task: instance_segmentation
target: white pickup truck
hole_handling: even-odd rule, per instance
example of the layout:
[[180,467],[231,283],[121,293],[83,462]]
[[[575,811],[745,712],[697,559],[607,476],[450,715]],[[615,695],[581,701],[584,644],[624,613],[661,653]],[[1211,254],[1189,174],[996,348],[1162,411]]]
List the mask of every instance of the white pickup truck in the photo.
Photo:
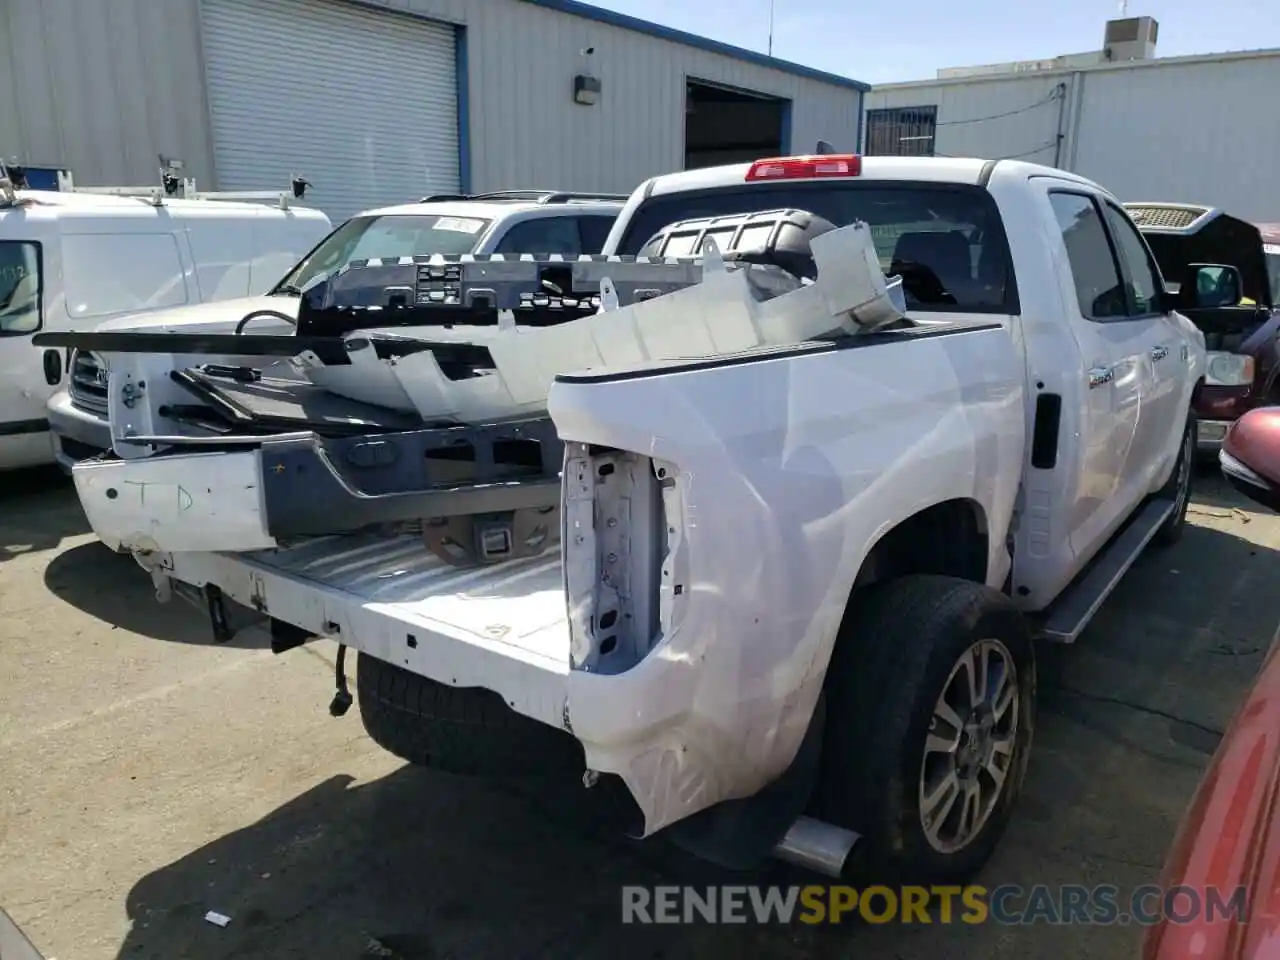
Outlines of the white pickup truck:
[[[133,453],[75,466],[79,495],[99,537],[131,546],[164,597],[178,591],[207,603],[217,636],[227,636],[228,600],[268,618],[278,650],[321,636],[358,650],[359,710],[375,741],[408,760],[458,772],[564,774],[624,784],[644,836],[660,833],[718,862],[744,867],[773,854],[837,876],[857,863],[881,879],[947,880],[970,876],[989,856],[1010,816],[1029,758],[1036,691],[1033,639],[1074,640],[1145,545],[1173,543],[1184,525],[1196,433],[1189,406],[1206,368],[1203,335],[1172,308],[1147,244],[1116,200],[1094,183],[1064,172],[1016,161],[819,155],[656,176],[634,191],[609,236],[605,254],[635,255],[670,223],[766,210],[806,210],[837,225],[867,224],[885,274],[902,277],[906,320],[787,345],[569,372],[556,376],[545,404],[565,454],[553,496],[562,516],[559,548],[498,563],[459,567],[423,545],[424,532],[278,537],[259,550],[184,549],[162,534],[186,510],[236,544],[244,513],[297,507],[308,488],[295,486],[291,504],[269,499],[271,473],[288,469],[261,452],[240,496],[209,504],[226,450],[166,459],[163,436],[131,448],[112,417],[117,449]],[[109,356],[113,393],[142,386],[116,383],[120,344],[58,340]],[[351,700],[340,663],[333,712],[342,714]]]

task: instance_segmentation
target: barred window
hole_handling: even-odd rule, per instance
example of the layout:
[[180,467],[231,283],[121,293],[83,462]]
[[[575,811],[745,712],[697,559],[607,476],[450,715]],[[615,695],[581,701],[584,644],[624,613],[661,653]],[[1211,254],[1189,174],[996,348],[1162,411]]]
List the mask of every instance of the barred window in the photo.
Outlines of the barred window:
[[937,106],[917,106],[911,107],[869,110],[867,114],[866,143],[865,154],[869,156],[934,156],[937,115]]

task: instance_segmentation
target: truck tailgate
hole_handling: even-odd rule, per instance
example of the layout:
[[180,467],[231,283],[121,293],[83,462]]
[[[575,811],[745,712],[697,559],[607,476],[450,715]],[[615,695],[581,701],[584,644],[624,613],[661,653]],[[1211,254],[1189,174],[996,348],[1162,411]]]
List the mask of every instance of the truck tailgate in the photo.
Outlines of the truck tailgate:
[[563,727],[570,643],[559,551],[490,566],[461,569],[446,564],[430,552],[417,536],[387,538],[343,536],[316,540],[290,548],[239,554],[184,552],[159,555],[157,571],[194,586],[214,585],[238,602],[436,680],[460,687],[483,687],[498,692],[518,712],[558,727]]

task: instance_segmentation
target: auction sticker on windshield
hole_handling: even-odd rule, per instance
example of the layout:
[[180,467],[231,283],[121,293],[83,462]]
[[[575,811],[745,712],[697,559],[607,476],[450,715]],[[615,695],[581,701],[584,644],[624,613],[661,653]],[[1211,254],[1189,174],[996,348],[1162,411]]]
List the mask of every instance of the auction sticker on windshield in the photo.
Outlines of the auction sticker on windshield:
[[477,233],[484,226],[485,220],[451,217],[439,217],[433,228],[437,230],[473,234]]

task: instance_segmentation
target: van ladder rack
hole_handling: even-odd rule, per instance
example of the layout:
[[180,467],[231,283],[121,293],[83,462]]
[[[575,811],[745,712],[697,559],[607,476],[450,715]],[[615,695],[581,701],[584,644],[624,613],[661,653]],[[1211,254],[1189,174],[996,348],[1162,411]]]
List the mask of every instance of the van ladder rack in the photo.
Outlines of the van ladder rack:
[[166,199],[229,201],[273,201],[283,210],[289,209],[292,201],[304,198],[309,181],[297,176],[292,178],[290,189],[286,191],[199,191],[194,178],[178,177],[172,170],[161,170],[161,184],[154,186],[111,186],[89,187],[76,186],[69,171],[58,171],[58,192],[145,199],[155,206],[161,206]]
[[[57,188],[54,192],[134,198],[146,200],[154,206],[162,206],[166,199],[233,201],[273,201],[283,210],[287,210],[293,200],[303,200],[310,182],[299,176],[292,177],[289,191],[198,191],[195,179],[179,176],[180,166],[177,161],[164,161],[163,157],[158,184],[149,186],[102,186],[92,187],[76,186],[70,170],[62,169],[57,170]],[[18,206],[28,202],[34,202],[35,198],[19,197],[16,191],[29,189],[25,167],[15,162],[0,162],[0,209]]]

